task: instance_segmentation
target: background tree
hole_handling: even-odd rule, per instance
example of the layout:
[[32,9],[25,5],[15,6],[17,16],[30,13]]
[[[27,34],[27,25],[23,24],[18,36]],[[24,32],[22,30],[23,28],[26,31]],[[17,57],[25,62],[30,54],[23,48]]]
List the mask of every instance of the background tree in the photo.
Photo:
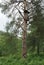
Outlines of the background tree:
[[[37,49],[37,53],[39,56],[39,52],[42,44],[41,41],[43,42],[44,38],[44,31],[43,33],[44,29],[43,30],[44,26],[44,15],[43,17],[44,14],[42,14],[42,11],[44,8],[43,9],[41,5],[42,1],[40,0],[35,0],[37,1],[33,0],[32,3],[34,8],[33,12],[34,10],[33,21],[30,22],[31,25],[29,29],[31,30],[31,33],[28,38],[31,36],[30,40],[31,39],[30,41],[32,41],[30,44],[33,42],[33,45],[31,46],[35,45],[36,43]],[[34,42],[35,38],[36,40],[34,44]],[[34,39],[34,40],[33,41],[33,39]],[[34,46],[34,47],[35,47],[36,46]]]

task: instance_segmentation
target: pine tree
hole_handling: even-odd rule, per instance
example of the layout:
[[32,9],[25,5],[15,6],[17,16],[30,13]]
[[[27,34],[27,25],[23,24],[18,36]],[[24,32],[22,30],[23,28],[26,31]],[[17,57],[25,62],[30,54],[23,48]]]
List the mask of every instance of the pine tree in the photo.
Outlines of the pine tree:
[[[29,13],[27,9],[27,5],[28,1],[26,0],[22,1],[24,0],[19,1],[21,0],[12,0],[8,1],[4,1],[1,5],[3,10],[1,11],[4,12],[6,15],[7,13],[7,16],[12,18],[12,20],[9,26],[11,27],[9,29],[13,31],[13,29],[16,34],[19,30],[21,28],[23,32],[22,35],[23,35],[22,38],[22,42],[23,40],[22,45],[22,54],[25,59],[27,53],[26,46],[26,41],[27,29],[27,21],[29,21],[28,14]],[[15,15],[20,15],[22,19],[23,20],[18,21],[20,20],[16,20],[19,18]],[[21,10],[23,11],[23,13],[20,11]],[[29,3],[30,3],[30,2],[29,1]],[[19,9],[20,7],[20,10]],[[17,11],[17,12],[16,13],[16,11]],[[7,31],[8,31],[8,30],[7,29]],[[17,30],[17,31],[16,32],[16,30]]]

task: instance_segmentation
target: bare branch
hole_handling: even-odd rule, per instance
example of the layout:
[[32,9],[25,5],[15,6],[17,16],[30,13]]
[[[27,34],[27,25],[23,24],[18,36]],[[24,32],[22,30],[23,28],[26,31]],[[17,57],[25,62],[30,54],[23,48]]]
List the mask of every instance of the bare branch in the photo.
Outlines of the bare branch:
[[21,27],[23,31],[25,31],[21,24],[19,23],[17,23],[15,24]]

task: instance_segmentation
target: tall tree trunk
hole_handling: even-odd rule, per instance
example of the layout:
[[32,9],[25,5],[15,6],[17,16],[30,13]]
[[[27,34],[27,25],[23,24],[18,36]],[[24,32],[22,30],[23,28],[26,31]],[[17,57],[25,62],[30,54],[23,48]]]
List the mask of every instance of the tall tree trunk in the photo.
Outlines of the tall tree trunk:
[[[27,29],[27,21],[26,20],[27,16],[25,12],[24,13],[24,21],[23,25],[24,27],[22,40],[22,54],[23,58],[26,58],[27,54],[27,50],[26,41]],[[26,9],[26,0],[24,0],[24,12]]]

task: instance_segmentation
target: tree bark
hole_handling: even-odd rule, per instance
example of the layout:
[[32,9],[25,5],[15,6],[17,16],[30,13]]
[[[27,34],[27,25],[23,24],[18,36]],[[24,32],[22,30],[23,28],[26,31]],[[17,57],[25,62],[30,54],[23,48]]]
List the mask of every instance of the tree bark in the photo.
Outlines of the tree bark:
[[[22,39],[22,54],[23,58],[26,58],[27,54],[27,49],[26,42],[27,30],[27,23],[26,18],[27,16],[25,12],[24,13],[24,19],[25,17],[23,25],[24,27]],[[26,0],[24,0],[24,12],[26,9]]]

